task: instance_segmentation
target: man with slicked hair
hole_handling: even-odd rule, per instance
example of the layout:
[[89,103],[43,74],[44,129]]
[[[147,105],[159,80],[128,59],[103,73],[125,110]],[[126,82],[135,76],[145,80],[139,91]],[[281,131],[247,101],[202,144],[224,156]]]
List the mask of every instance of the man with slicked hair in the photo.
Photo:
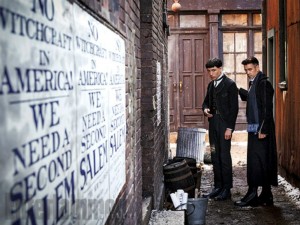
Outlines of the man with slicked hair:
[[238,112],[238,90],[235,82],[226,76],[222,71],[223,62],[217,58],[212,58],[206,64],[206,68],[211,81],[208,85],[206,95],[202,107],[204,114],[208,119],[209,123],[209,140],[211,151],[211,158],[213,166],[214,180],[214,188],[209,194],[203,195],[203,197],[212,198],[218,201],[226,200],[231,198],[231,190],[233,183],[231,150],[231,142],[232,134],[235,128],[235,125]]
[[[278,186],[277,175],[277,158],[275,132],[275,123],[273,117],[273,100],[274,90],[267,76],[260,71],[258,59],[252,56],[242,61],[242,64],[249,79],[249,89],[247,90],[240,88],[239,90],[239,94],[242,100],[247,102],[246,110],[248,138],[247,155],[247,176],[248,190],[245,196],[240,200],[235,202],[235,205],[240,207],[264,205],[265,206],[273,205],[273,196],[271,190],[271,186]],[[258,197],[258,187],[262,187],[262,191]]]

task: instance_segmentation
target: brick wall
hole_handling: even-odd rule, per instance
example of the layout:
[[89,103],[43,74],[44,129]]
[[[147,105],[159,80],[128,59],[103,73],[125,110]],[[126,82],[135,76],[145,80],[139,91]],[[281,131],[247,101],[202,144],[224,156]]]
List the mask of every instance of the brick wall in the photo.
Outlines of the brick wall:
[[[142,216],[142,196],[152,196],[154,200],[154,207],[158,207],[162,197],[163,186],[162,177],[163,179],[162,166],[166,160],[168,145],[168,113],[167,52],[167,39],[166,32],[163,27],[163,2],[158,0],[131,0],[82,0],[81,3],[87,6],[87,10],[96,14],[99,20],[124,37],[126,45],[126,109],[127,113],[126,160],[126,182],[108,219],[106,224],[141,224]],[[161,122],[157,125],[158,116],[156,103],[157,99],[157,62],[160,63],[162,76],[160,92],[161,104]]]
[[[148,0],[141,0],[141,59],[142,65],[141,69],[142,95],[141,103],[142,117],[142,130],[141,141],[142,149],[143,187],[143,196],[153,196],[154,208],[159,208],[161,198],[162,200],[163,186],[163,179],[162,167],[167,158],[168,128],[168,106],[167,85],[168,77],[166,72],[167,70],[167,37],[163,25],[163,14],[164,2],[157,0],[150,1]],[[161,114],[161,121],[159,124],[159,110],[157,93],[159,93],[160,87],[157,86],[158,82],[157,69],[159,69],[159,64],[161,68]]]

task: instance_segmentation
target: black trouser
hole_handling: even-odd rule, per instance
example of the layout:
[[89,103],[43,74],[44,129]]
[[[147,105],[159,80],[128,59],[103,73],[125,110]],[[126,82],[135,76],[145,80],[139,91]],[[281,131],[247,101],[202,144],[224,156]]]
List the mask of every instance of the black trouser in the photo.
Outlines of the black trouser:
[[209,139],[211,150],[211,157],[213,166],[214,178],[214,186],[217,188],[225,188],[229,189],[232,188],[233,179],[232,170],[232,160],[230,152],[231,148],[231,140],[225,140],[225,132],[226,128],[225,124],[223,120],[219,114],[215,114],[209,121]]

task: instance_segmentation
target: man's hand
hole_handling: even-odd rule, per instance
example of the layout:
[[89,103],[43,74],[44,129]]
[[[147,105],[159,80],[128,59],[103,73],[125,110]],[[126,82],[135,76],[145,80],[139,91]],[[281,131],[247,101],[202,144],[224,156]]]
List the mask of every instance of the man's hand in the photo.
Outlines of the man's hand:
[[209,113],[210,111],[210,109],[209,108],[205,108],[204,111],[204,115],[210,118],[211,117],[213,117],[213,115]]
[[224,137],[225,135],[224,139],[225,137],[225,140],[227,140],[231,139],[232,135],[232,130],[230,129],[226,129],[225,133]]
[[266,138],[267,134],[263,134],[259,132],[258,134],[258,138],[261,139],[262,139]]

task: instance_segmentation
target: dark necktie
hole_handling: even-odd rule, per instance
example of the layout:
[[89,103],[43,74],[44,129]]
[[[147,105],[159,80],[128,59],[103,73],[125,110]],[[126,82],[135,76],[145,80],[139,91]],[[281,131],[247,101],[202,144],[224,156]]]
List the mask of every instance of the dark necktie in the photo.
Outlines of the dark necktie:
[[254,81],[249,81],[249,90],[251,86],[252,86],[253,82]]

